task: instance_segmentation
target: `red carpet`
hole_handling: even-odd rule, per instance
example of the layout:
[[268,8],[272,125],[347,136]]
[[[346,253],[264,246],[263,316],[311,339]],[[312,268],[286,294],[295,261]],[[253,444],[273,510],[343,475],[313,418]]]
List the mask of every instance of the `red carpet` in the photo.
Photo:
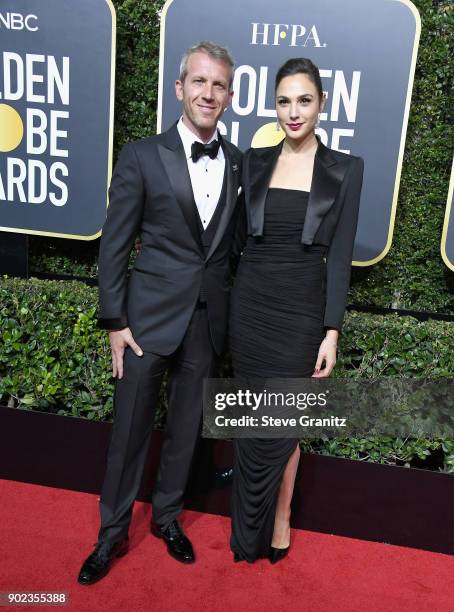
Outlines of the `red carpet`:
[[[0,549],[1,568],[0,591],[68,592],[70,598],[69,609],[79,612],[150,612],[208,612],[221,610],[256,611],[353,612],[357,611],[442,612],[454,610],[454,557],[405,548],[304,531],[293,531],[291,552],[285,561],[273,566],[265,559],[255,564],[234,564],[228,548],[229,519],[192,512],[184,512],[181,522],[193,542],[198,559],[194,565],[181,565],[168,556],[164,544],[148,533],[150,505],[137,502],[130,532],[131,551],[113,566],[108,576],[98,583],[89,587],[78,586],[76,579],[81,563],[90,552],[97,537],[98,521],[97,497],[87,494],[7,481],[0,481],[1,504],[0,519],[2,530]],[[48,609],[48,606],[20,606],[19,610]]]

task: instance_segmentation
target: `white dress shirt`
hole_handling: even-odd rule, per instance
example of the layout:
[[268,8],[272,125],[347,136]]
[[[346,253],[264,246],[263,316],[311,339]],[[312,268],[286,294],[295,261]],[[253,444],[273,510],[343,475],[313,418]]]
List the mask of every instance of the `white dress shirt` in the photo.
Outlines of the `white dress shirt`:
[[[202,142],[183,122],[181,117],[177,126],[183,145],[186,157],[195,201],[204,230],[208,225],[213,215],[219,200],[221,194],[225,167],[225,157],[221,146],[219,148],[217,157],[213,159],[206,155],[200,158],[194,163],[191,157],[191,147],[193,142],[197,141]],[[215,131],[207,144],[217,139],[217,129]]]

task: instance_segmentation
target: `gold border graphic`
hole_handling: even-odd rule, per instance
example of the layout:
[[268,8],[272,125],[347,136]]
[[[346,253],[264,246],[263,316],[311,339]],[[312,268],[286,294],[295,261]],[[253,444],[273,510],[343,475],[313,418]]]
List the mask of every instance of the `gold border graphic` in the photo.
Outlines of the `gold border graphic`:
[[[375,264],[385,257],[391,247],[393,236],[403,159],[412,93],[421,28],[421,21],[419,13],[413,3],[409,0],[386,0],[384,1],[400,2],[409,8],[415,20],[415,31],[406,97],[404,111],[396,172],[389,221],[387,241],[382,252],[374,258],[370,260],[360,261],[353,261],[352,265],[363,267]],[[164,79],[164,59],[165,37],[165,21],[168,9],[174,0],[167,0],[163,7],[161,15],[160,32],[159,74],[158,97],[157,120],[157,133],[160,133],[162,128],[162,103]]]
[[403,158],[405,146],[412,92],[421,30],[421,21],[419,13],[414,4],[409,0],[390,0],[394,2],[400,2],[409,8],[415,19],[415,34],[412,53],[404,112],[396,173],[391,207],[387,241],[382,252],[373,259],[364,261],[353,261],[352,264],[356,266],[363,267],[377,263],[386,256],[391,247],[393,237],[398,198],[399,192]]
[[[108,206],[108,188],[110,183],[112,171],[113,137],[114,111],[115,72],[116,44],[116,16],[115,9],[111,0],[104,0],[106,3],[111,13],[112,22],[111,35],[111,49],[110,88],[110,103],[109,108],[110,112],[109,121],[108,154],[108,166],[106,192],[106,209]],[[102,228],[95,234],[88,236],[84,236],[41,231],[37,230],[31,230],[19,228],[3,227],[0,226],[0,231],[5,232],[56,237],[89,241],[93,240],[99,237],[102,232]]]
[[452,203],[454,191],[454,158],[452,163],[450,179],[445,213],[440,247],[441,249],[441,255],[444,262],[448,268],[452,271],[454,271],[454,262],[451,262],[448,257],[446,251],[446,246]]
[[174,0],[166,0],[161,12],[160,23],[160,36],[159,59],[159,68],[158,91],[157,123],[157,134],[161,133],[162,127],[162,111],[164,76],[164,66],[165,44],[165,24],[167,12]]

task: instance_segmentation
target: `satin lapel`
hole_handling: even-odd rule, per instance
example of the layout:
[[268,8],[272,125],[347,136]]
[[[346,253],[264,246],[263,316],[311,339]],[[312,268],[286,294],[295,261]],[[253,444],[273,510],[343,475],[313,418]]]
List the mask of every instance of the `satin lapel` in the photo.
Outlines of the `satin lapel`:
[[221,217],[206,258],[208,260],[212,255],[221,241],[225,231],[228,225],[236,204],[240,177],[239,176],[240,173],[238,164],[228,150],[227,145],[223,144],[223,149],[225,158],[226,188],[226,198],[224,208],[222,212]]
[[329,148],[325,147],[318,137],[319,145],[314,160],[314,166],[311,187],[302,235],[302,244],[311,245],[323,219],[333,205],[339,191],[345,171],[336,161]]
[[263,236],[265,202],[267,193],[273,171],[282,148],[283,143],[280,144],[261,153],[257,151],[252,152],[249,161],[249,170],[250,192],[249,204],[251,231],[253,236]]
[[[190,231],[200,251],[203,253],[203,248],[199,229],[197,221],[197,214],[196,209],[189,172],[183,146],[180,139],[176,128],[170,128],[167,146],[158,145],[158,151],[170,183]],[[174,129],[177,134],[177,140],[172,132]]]

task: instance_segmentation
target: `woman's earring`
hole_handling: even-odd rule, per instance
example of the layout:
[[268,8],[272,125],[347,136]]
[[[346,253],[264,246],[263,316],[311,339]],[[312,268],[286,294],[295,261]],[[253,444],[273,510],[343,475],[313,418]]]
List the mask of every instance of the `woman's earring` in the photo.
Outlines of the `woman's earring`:
[[280,125],[279,121],[276,122],[276,126],[275,128],[277,132],[280,131],[281,128]]
[[320,121],[320,112],[318,115],[317,121],[315,126],[316,128],[319,127]]

